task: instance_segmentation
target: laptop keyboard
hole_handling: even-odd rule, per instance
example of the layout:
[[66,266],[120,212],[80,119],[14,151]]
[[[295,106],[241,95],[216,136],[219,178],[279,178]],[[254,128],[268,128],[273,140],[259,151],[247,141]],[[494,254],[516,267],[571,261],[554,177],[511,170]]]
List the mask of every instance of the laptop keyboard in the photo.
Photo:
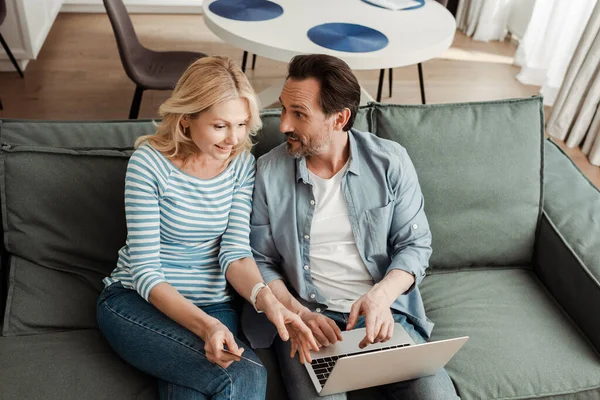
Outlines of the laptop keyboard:
[[353,355],[370,353],[380,351],[404,347],[411,345],[407,343],[403,344],[380,348],[375,349],[356,352],[354,353],[342,354],[330,357],[318,358],[312,360],[311,365],[322,387],[326,384],[325,383],[329,377],[334,366],[338,359]]

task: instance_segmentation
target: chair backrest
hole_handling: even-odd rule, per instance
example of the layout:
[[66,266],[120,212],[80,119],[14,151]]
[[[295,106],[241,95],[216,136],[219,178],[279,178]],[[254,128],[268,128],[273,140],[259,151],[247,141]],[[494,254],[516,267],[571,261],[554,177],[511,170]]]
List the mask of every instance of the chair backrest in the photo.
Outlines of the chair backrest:
[[128,76],[136,83],[133,61],[137,55],[143,52],[144,48],[139,41],[136,34],[132,23],[125,6],[122,0],[103,0],[104,5],[106,10],[114,32],[122,64]]
[[6,4],[5,0],[0,0],[0,24],[1,26],[4,21],[6,16],[7,9],[6,11]]

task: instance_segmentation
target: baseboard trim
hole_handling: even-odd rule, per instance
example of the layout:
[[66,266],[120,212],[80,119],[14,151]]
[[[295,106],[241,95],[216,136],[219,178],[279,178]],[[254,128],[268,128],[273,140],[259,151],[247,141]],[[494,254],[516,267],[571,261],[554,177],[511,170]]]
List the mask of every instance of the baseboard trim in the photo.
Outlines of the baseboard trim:
[[[129,13],[144,14],[202,14],[202,3],[199,1],[197,5],[168,5],[142,4],[128,5],[126,6]],[[83,3],[79,4],[63,4],[60,12],[81,13],[105,13],[106,11],[102,4],[92,4]]]

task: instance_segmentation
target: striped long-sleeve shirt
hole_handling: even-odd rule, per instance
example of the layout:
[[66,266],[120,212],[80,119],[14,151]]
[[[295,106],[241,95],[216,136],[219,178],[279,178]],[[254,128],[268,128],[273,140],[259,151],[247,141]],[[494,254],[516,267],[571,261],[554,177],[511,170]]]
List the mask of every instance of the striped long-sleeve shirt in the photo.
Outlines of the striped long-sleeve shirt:
[[125,207],[128,234],[126,244],[119,252],[117,266],[110,276],[104,279],[105,286],[120,281],[124,287],[134,289],[147,300],[152,289],[159,283],[168,282],[195,305],[205,305],[223,302],[231,299],[224,276],[231,262],[246,257],[252,257],[249,241],[249,222],[255,174],[255,159],[251,154],[244,152],[231,161],[226,170],[214,178],[205,180],[187,174],[176,167],[163,155],[148,144],[144,144],[134,152],[128,164],[125,181]]

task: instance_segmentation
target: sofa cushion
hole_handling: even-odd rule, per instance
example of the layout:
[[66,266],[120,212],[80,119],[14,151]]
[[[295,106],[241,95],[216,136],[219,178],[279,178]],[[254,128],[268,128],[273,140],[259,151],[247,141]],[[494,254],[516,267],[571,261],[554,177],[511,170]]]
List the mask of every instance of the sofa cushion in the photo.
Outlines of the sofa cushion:
[[549,221],[553,224],[573,253],[588,270],[589,275],[599,282],[600,278],[600,235],[589,233],[600,232],[600,190],[591,183],[568,156],[555,144],[546,139],[545,144],[545,152],[546,162],[544,174],[544,185],[546,196],[544,203],[544,210]]
[[138,136],[155,133],[155,127],[152,121],[146,120],[104,121],[41,121],[19,120],[0,120],[0,140],[1,144],[65,148],[76,149],[130,149]]
[[532,271],[524,268],[496,269],[431,274],[424,279],[421,289],[428,316],[436,323],[431,340],[467,335],[471,338],[447,365],[447,370],[454,381],[462,400],[522,399],[547,398],[566,400],[600,399],[600,357],[591,345],[553,299],[547,293]]
[[591,318],[590,315],[600,315],[600,190],[591,183],[567,155],[562,152],[558,146],[547,139],[545,145],[544,186],[544,212],[536,243],[536,272],[543,283],[600,352],[600,318]]
[[78,400],[85,399],[157,399],[156,380],[134,369],[119,358],[108,345],[98,330],[81,330],[75,331],[38,335],[0,338],[0,357],[2,364],[0,371],[0,385],[3,399]]
[[[114,264],[114,248],[122,244],[124,228],[114,228],[124,222],[122,200],[122,180],[128,155],[136,138],[144,134],[152,133],[155,129],[151,121],[90,121],[82,122],[2,120],[0,124],[0,141],[3,155],[15,147],[37,149],[48,148],[46,155],[29,156],[21,153],[27,165],[19,166],[14,157],[9,163],[16,168],[8,169],[5,159],[0,160],[0,201],[4,203],[7,194],[16,205],[22,200],[27,206],[12,214],[11,232],[5,237],[7,207],[2,204],[3,243],[20,249],[21,255],[40,266],[59,269],[56,277],[46,277],[56,282],[60,275],[68,280],[66,286],[72,288],[81,275],[92,274],[84,279],[83,290],[88,290],[88,283],[92,278],[98,291],[101,285],[97,280],[97,271],[110,270]],[[47,287],[42,297],[32,297],[29,302],[51,305],[54,301],[62,305],[67,298],[59,299],[65,292],[58,287]],[[104,164],[85,161],[80,165],[77,159],[78,151],[101,150],[94,155],[106,158]],[[42,331],[54,325],[45,325],[61,310],[57,309],[44,318],[45,324],[35,320],[30,316],[24,316],[23,321],[29,321],[34,329],[27,333],[34,333],[38,328]],[[2,258],[0,287],[5,288],[9,275],[10,255],[5,253]],[[71,149],[71,158],[68,162],[64,154],[52,154],[53,148]],[[99,255],[104,265],[109,258],[111,266],[99,266],[97,259],[90,271],[89,261]],[[78,197],[75,188],[92,187],[92,191]],[[82,304],[82,309],[89,310],[90,304],[84,300],[73,305]],[[74,280],[67,277],[66,270],[76,271]],[[74,320],[73,327],[86,326],[81,321]],[[27,329],[26,323],[15,330],[24,333]],[[120,176],[121,180],[117,186],[109,183]],[[97,194],[99,199],[91,203],[95,206],[85,209]],[[0,299],[3,312],[5,298],[4,294]],[[119,206],[114,210],[106,210],[115,203]],[[113,198],[113,204],[104,204],[105,200]],[[63,322],[58,322],[55,327],[63,329]],[[35,240],[42,238],[41,248]],[[57,210],[62,213],[55,215],[50,214]],[[27,232],[18,232],[22,226]],[[35,226],[40,221],[45,225]],[[85,202],[78,203],[83,196]],[[24,281],[23,290],[28,287]],[[83,253],[92,250],[89,255]],[[63,160],[68,165],[61,165]],[[45,274],[52,274],[53,269]],[[67,225],[71,229],[63,229]],[[36,322],[42,323],[36,327]]]
[[[101,279],[112,271],[116,263],[118,250],[125,242],[126,233],[123,200],[123,184],[129,151],[111,150],[74,150],[16,145],[4,147],[0,155],[0,198],[5,248],[12,258],[7,303],[10,308],[5,315],[3,334],[27,334],[46,331],[50,328],[62,329],[67,328],[95,327],[95,322],[88,314],[95,311],[95,301],[89,290],[101,291]],[[62,306],[69,304],[73,319],[68,319]],[[44,310],[30,311],[29,305],[44,304]]]
[[45,267],[22,258],[13,254],[10,258],[9,281],[5,316],[2,328],[3,336],[13,336],[73,329],[90,329],[97,328],[96,315],[96,303],[101,286],[101,280],[106,274],[87,270],[75,270],[68,271]]
[[541,208],[541,185],[543,126],[543,107],[541,97],[534,98],[477,103],[447,104],[424,106],[398,105],[378,105],[374,111],[374,130],[378,136],[395,140],[406,148],[417,170],[425,201],[425,210],[431,226],[433,252],[430,262],[432,268],[462,268],[470,266],[499,266],[531,264],[536,230]]

